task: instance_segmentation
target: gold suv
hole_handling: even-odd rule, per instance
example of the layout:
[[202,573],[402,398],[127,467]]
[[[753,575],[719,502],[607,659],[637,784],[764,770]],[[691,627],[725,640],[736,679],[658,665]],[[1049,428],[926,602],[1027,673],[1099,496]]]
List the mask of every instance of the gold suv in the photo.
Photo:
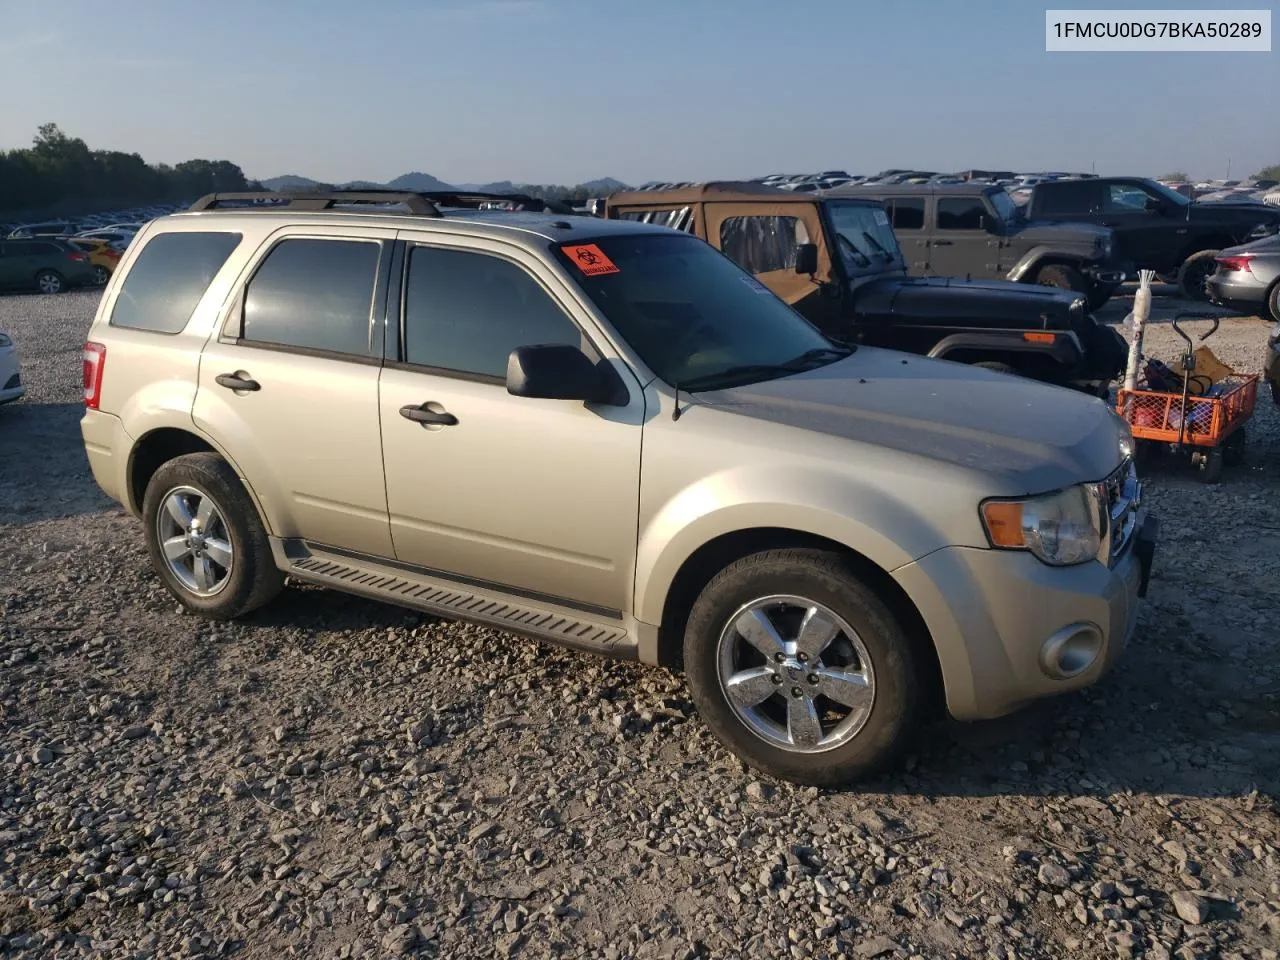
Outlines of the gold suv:
[[214,195],[145,227],[110,280],[85,346],[83,438],[97,483],[141,519],[155,572],[188,610],[212,618],[241,617],[275,597],[284,576],[608,655],[683,668],[704,721],[745,762],[781,777],[819,785],[851,780],[893,754],[917,712],[935,697],[962,720],[1002,715],[1033,699],[1095,683],[1127,643],[1150,569],[1156,522],[1144,516],[1127,427],[1098,399],[1002,373],[830,340],[705,241],[659,226],[477,207],[475,198],[376,194]]

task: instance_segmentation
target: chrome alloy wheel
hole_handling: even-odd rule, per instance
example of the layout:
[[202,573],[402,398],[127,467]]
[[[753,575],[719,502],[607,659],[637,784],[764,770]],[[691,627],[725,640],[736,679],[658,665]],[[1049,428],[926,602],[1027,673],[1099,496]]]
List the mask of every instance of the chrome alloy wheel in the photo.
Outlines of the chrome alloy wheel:
[[188,486],[171,489],[162,499],[157,515],[156,529],[160,549],[173,575],[184,588],[195,595],[205,597],[217,594],[228,582],[234,562],[233,550],[227,525],[219,507],[208,494]]
[[860,732],[870,715],[875,697],[875,678],[870,656],[861,639],[848,623],[822,604],[794,595],[771,595],[741,606],[730,618],[720,636],[717,649],[718,679],[731,709],[746,727],[770,744],[792,752],[811,754],[825,752],[847,743]]

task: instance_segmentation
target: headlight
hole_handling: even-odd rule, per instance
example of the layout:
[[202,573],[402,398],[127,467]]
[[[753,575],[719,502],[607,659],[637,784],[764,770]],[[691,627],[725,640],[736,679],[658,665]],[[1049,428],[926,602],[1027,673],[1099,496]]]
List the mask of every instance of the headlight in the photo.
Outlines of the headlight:
[[1103,529],[1102,491],[1096,483],[1075,486],[1048,495],[1014,500],[987,500],[981,506],[982,519],[992,546],[1003,549],[1025,549],[1047,564],[1058,566],[1072,565],[1096,559],[1100,551]]
[[0,348],[5,348],[13,346],[13,341],[9,336],[3,333],[0,333]]

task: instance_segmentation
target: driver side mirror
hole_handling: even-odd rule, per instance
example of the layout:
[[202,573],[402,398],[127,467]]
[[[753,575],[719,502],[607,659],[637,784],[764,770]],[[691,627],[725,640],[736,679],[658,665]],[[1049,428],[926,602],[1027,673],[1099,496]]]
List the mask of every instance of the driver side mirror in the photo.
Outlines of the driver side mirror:
[[1157,198],[1152,197],[1148,197],[1143,205],[1146,212],[1152,212],[1162,214],[1166,212],[1167,206],[1165,202]]
[[506,386],[509,394],[524,397],[615,404],[619,403],[619,384],[601,367],[596,365],[577,347],[564,344],[542,344],[519,347],[511,352],[508,359]]
[[817,245],[812,243],[802,243],[796,245],[796,254],[795,273],[812,276],[816,274],[818,269],[818,254]]

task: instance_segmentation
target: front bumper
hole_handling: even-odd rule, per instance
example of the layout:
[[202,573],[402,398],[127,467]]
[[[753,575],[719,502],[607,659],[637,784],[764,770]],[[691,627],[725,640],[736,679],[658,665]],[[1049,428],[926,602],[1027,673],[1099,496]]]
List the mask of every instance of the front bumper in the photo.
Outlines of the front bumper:
[[1096,284],[1122,284],[1134,269],[1132,262],[1125,262],[1119,263],[1111,262],[1106,264],[1090,266],[1083,272]]
[[[1111,568],[1097,562],[1062,568],[1050,567],[1024,552],[958,547],[943,548],[894,572],[894,577],[918,607],[937,649],[949,712],[959,720],[987,719],[1007,714],[1037,699],[1088,686],[1098,681],[1119,657],[1135,628],[1140,600],[1145,594],[1159,528],[1153,518],[1140,517],[1136,537]],[[1075,666],[1083,662],[1080,650],[1088,648],[1088,664],[1070,673],[1052,658],[1062,653],[1064,643],[1077,644]]]

